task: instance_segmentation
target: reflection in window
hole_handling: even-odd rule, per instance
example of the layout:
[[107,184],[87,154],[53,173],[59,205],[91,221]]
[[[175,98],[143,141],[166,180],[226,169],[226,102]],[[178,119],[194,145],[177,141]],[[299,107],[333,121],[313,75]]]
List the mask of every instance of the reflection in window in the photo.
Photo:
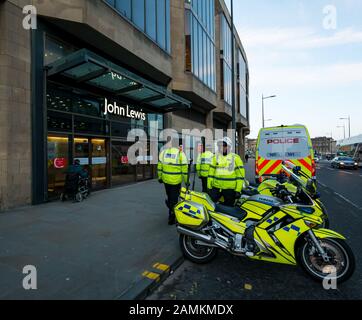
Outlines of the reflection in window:
[[107,3],[113,7],[123,16],[132,21],[139,30],[145,33],[158,44],[161,48],[170,53],[171,49],[170,34],[170,0],[106,0]]
[[129,164],[127,155],[129,147],[133,144],[132,142],[118,141],[112,141],[112,185],[119,185],[135,181],[135,166]]
[[80,97],[78,97],[74,99],[73,108],[73,112],[81,114],[84,114],[94,116],[99,116],[100,114],[100,106],[98,102],[84,98]]
[[238,80],[239,78],[238,90],[239,96],[238,94],[239,104],[239,111],[242,116],[247,119],[248,116],[247,111],[248,102],[247,91],[247,76],[246,63],[243,56],[241,52],[239,50],[238,55]]
[[[115,0],[113,6],[115,5],[115,7],[119,12],[125,16],[130,19],[131,17],[131,0]],[[114,2],[112,1],[107,1],[110,2]]]
[[79,117],[77,116],[75,117],[74,118],[74,131],[78,133],[86,133],[98,135],[103,135],[108,134],[108,125],[105,121],[92,118],[83,117]]
[[165,14],[166,24],[166,48],[167,52],[171,52],[171,40],[170,42],[171,37],[170,32],[171,34],[171,28],[170,23],[171,25],[170,18],[170,13],[171,15],[170,6],[170,0],[165,0],[166,10]]
[[145,13],[144,0],[132,0],[132,6],[133,18],[133,22],[142,30],[144,30],[145,26],[144,27],[145,17],[144,18]]
[[56,38],[47,35],[45,39],[44,63],[44,65],[47,65],[68,55],[78,50],[74,47]]
[[130,125],[129,123],[116,122],[112,122],[112,136],[119,137],[127,137],[129,131],[131,130]]
[[233,84],[232,77],[232,70],[231,65],[232,65],[231,42],[232,44],[231,28],[224,15],[222,15],[221,20],[221,31],[222,47],[221,51],[222,55],[221,62],[221,77],[223,81],[221,89],[222,90],[221,95],[224,101],[230,105],[232,105],[232,82]]
[[48,157],[47,162],[48,184],[48,197],[51,199],[58,198],[61,192],[63,192],[64,188],[66,173],[69,163],[69,142],[68,137],[56,136],[48,136],[47,141],[47,151]]
[[71,112],[93,116],[100,116],[101,112],[101,108],[100,104],[97,100],[89,98],[84,97],[80,95],[75,95],[65,90],[60,90],[55,86],[49,83],[47,91],[47,109],[52,110],[67,112]]
[[186,10],[186,14],[185,35],[185,42],[186,46],[185,53],[185,65],[186,71],[190,72],[192,71],[191,67],[192,63],[191,46],[191,14],[189,10]]
[[156,0],[146,0],[146,32],[152,39],[156,41]]
[[166,41],[165,40],[166,36],[165,25],[165,0],[157,0],[157,41],[162,48],[165,48]]
[[[187,9],[185,14],[186,34],[186,70],[192,69],[191,70],[195,76],[215,92],[216,88],[215,63],[214,24],[214,1],[194,0],[191,3],[191,10]],[[189,58],[189,50],[191,53],[191,58]],[[186,0],[186,4],[191,2]]]
[[47,123],[48,131],[69,132],[73,131],[72,130],[72,119],[71,115],[60,113],[62,112],[56,112],[48,111],[47,118]]

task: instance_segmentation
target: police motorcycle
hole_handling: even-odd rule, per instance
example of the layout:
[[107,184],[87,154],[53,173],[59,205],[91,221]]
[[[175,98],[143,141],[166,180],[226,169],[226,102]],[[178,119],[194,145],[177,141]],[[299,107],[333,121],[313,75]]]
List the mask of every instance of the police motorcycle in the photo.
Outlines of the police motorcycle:
[[[274,178],[270,178],[265,180],[257,186],[249,184],[247,180],[245,182],[245,186],[242,191],[241,197],[236,202],[235,206],[241,206],[243,202],[251,196],[259,194],[276,197],[287,203],[302,203],[306,204],[313,202],[323,211],[324,215],[323,228],[329,228],[330,224],[327,209],[321,201],[320,199],[320,195],[317,190],[316,180],[310,177],[301,170],[301,168],[288,161],[282,162],[282,169],[279,175]],[[288,191],[288,195],[287,197],[284,190]]]
[[[325,217],[323,212],[316,202],[298,203],[293,201],[287,202],[277,197],[259,194],[251,196],[238,207],[233,208],[214,203],[207,194],[194,191],[194,185],[190,191],[189,184],[187,188],[182,188],[179,201],[174,210],[176,216],[180,247],[185,257],[193,262],[201,264],[210,262],[217,253],[218,249],[223,249],[234,255],[246,257],[253,260],[265,261],[301,267],[310,277],[318,281],[326,279],[335,279],[340,283],[349,279],[353,274],[355,267],[355,260],[353,252],[348,245],[344,236],[332,230],[321,228]],[[280,188],[280,194],[283,198],[292,200],[293,194],[285,188]]]

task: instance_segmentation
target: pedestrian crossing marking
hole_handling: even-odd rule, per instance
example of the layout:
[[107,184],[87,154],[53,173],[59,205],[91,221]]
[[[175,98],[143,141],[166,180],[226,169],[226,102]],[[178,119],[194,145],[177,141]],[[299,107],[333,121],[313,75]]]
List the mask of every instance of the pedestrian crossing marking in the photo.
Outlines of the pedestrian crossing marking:
[[169,271],[170,267],[171,266],[165,265],[167,264],[156,263],[152,266],[157,269],[165,272]]
[[156,280],[157,282],[160,281],[160,275],[156,273],[152,272],[150,272],[146,270],[147,271],[144,271],[142,275],[145,277],[146,277],[152,280]]

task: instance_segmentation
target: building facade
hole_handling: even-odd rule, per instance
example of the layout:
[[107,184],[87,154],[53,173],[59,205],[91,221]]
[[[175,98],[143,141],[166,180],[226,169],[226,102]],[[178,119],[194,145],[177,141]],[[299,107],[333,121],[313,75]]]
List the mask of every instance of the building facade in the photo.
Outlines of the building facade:
[[[100,189],[154,178],[156,171],[151,158],[140,159],[139,163],[131,164],[126,154],[133,142],[126,141],[130,129],[142,129],[155,139],[163,128],[173,128],[181,133],[182,129],[220,128],[225,131],[231,127],[230,89],[234,83],[237,95],[238,152],[243,153],[244,137],[249,131],[248,74],[247,59],[239,38],[235,38],[237,70],[232,77],[230,70],[230,16],[223,1],[186,0],[67,0],[31,1],[36,11],[36,29],[25,29],[23,7],[29,4],[26,0],[1,0],[0,5],[0,125],[0,141],[3,147],[0,153],[0,210],[27,204],[36,204],[58,198],[64,184],[66,169],[77,158],[90,174],[93,189]],[[147,149],[152,148],[148,141]]]
[[336,145],[337,143],[333,138],[329,137],[317,137],[311,139],[312,141],[313,148],[316,154],[326,156],[324,155],[330,154],[334,154],[336,151]]

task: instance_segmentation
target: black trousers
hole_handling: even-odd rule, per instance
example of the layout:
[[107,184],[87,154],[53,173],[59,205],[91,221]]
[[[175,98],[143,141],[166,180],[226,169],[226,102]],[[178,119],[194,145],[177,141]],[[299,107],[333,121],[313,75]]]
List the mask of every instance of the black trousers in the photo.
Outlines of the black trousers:
[[169,216],[173,216],[174,214],[174,206],[178,203],[179,193],[180,195],[181,184],[175,185],[164,184],[165,186],[166,193],[167,197],[167,202],[169,210]]
[[215,188],[211,188],[213,189],[209,190],[209,195],[214,202],[218,202],[223,195],[224,199],[224,205],[232,207],[234,207],[236,198],[236,192],[233,190],[227,190],[229,189],[222,190]]
[[207,186],[207,182],[208,178],[206,177],[200,177],[202,184],[202,192],[207,193],[208,189]]

